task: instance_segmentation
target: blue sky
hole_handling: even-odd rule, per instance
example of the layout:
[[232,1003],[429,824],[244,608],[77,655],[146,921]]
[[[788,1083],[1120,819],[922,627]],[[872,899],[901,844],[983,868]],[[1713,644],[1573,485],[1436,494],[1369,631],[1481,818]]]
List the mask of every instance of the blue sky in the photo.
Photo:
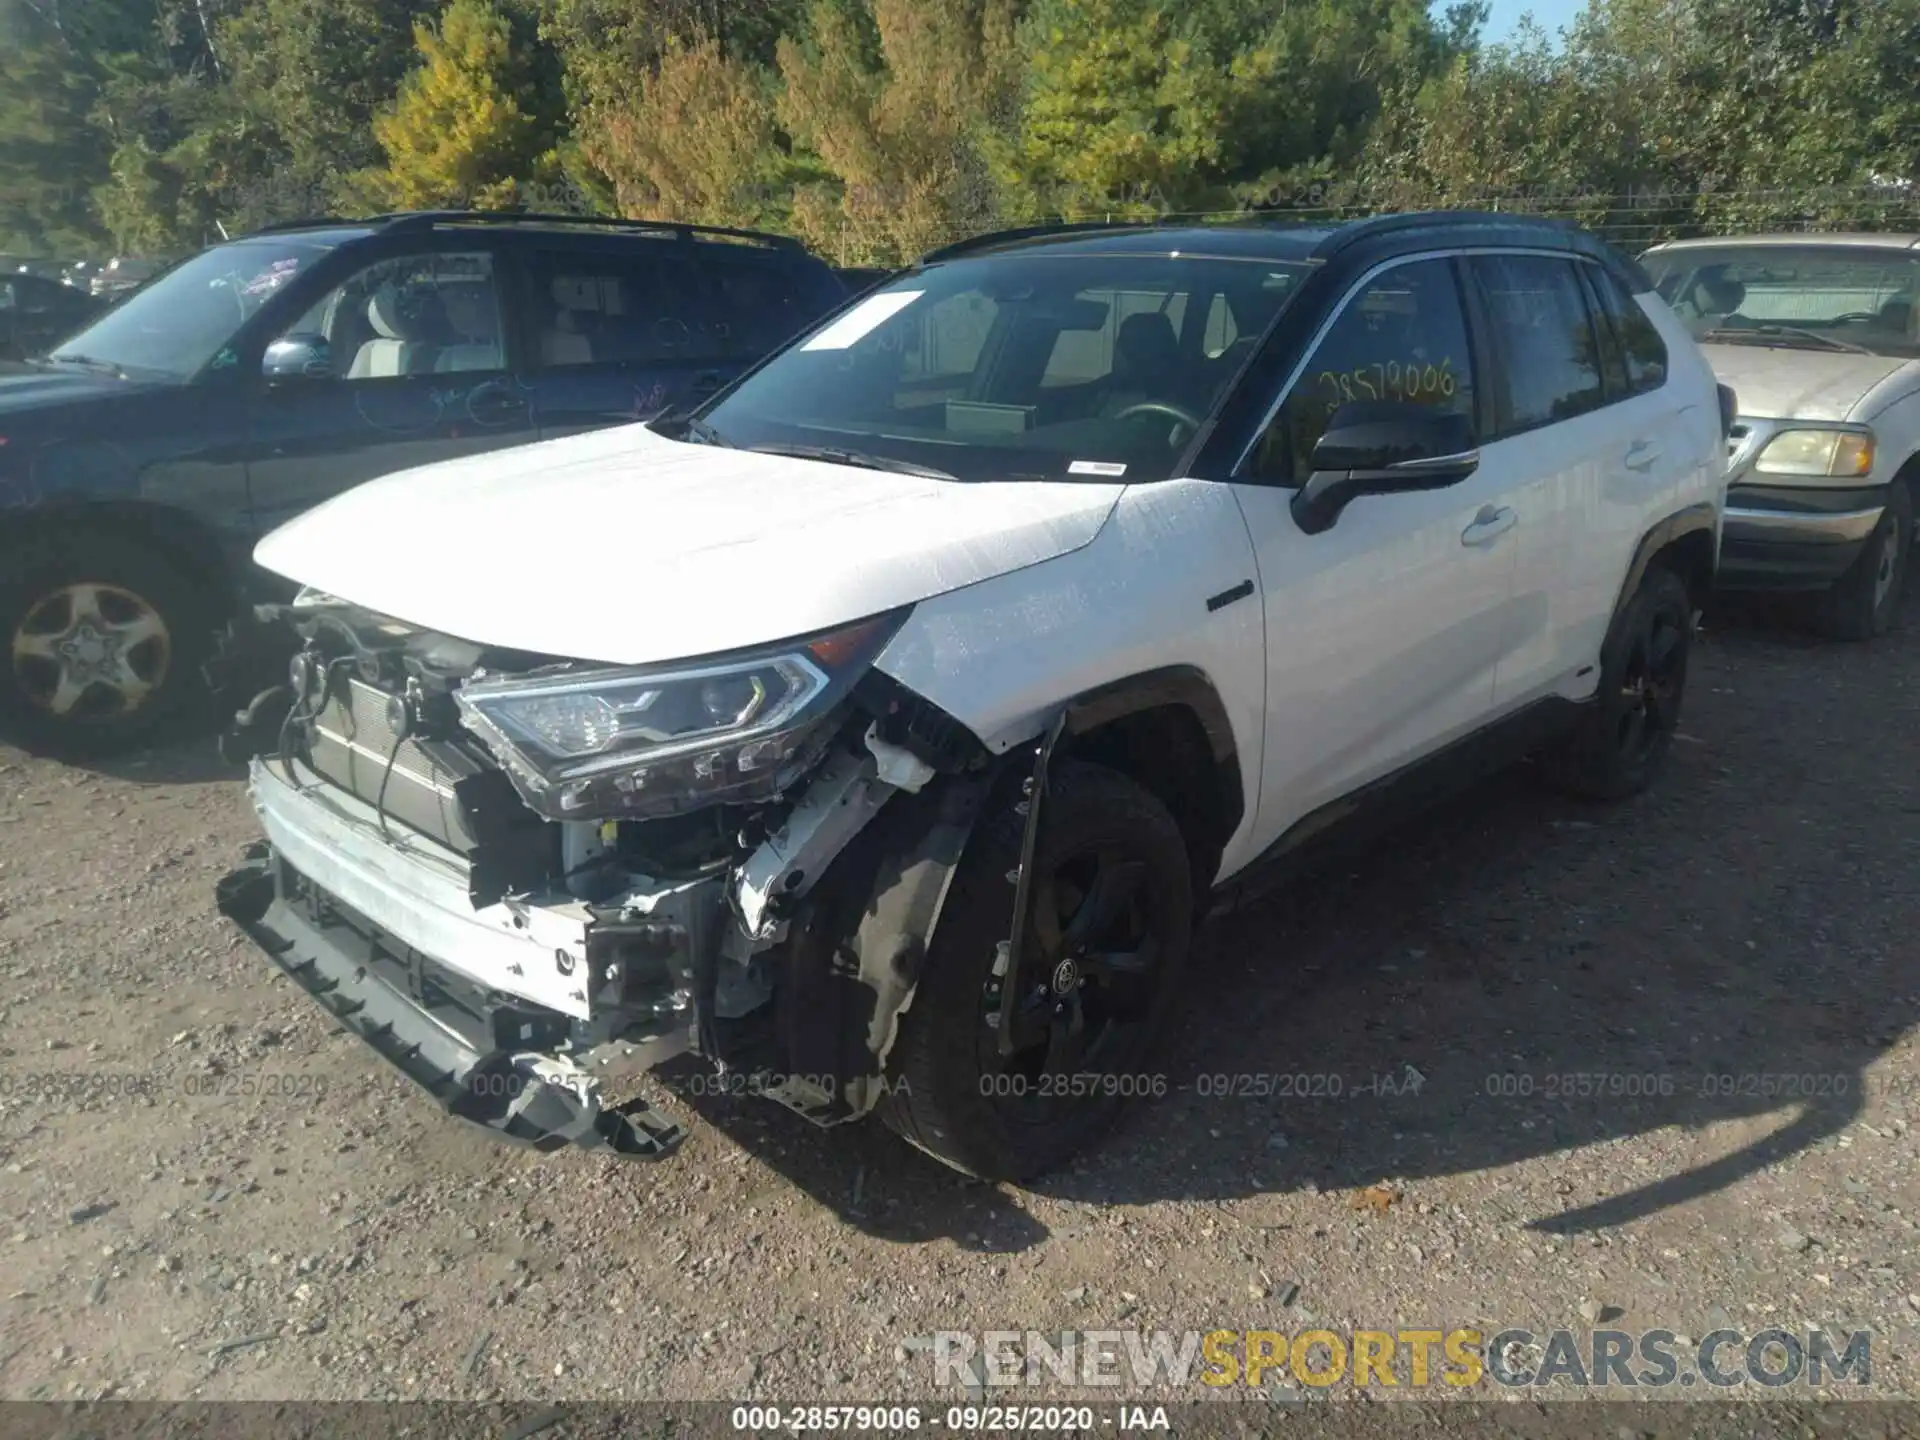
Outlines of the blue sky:
[[1509,38],[1523,15],[1531,11],[1538,23],[1553,37],[1584,8],[1585,0],[1492,0],[1491,13],[1485,37],[1492,42]]

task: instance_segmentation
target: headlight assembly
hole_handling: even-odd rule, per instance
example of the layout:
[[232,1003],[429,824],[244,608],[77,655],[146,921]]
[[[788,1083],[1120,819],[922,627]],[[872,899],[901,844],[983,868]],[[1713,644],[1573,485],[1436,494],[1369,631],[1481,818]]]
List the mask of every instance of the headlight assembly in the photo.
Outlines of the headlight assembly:
[[1875,455],[1874,436],[1866,431],[1806,428],[1786,430],[1776,435],[1762,450],[1755,467],[1758,472],[1773,475],[1862,480],[1872,472]]
[[525,677],[473,680],[455,692],[464,722],[491,749],[529,805],[551,819],[650,818],[724,802],[753,802],[774,797],[814,758],[841,700],[906,618],[903,610],[824,634],[734,655],[659,667],[571,669]]

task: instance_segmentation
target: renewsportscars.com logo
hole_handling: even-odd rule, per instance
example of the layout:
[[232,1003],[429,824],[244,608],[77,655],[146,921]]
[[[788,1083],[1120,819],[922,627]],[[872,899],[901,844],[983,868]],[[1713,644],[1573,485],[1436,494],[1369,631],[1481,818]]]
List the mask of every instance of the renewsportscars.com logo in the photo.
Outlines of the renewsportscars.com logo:
[[1713,1331],[1696,1342],[1669,1329],[1533,1332],[1516,1326],[1488,1333],[1478,1329],[1235,1331],[935,1332],[930,1348],[936,1386],[960,1385],[991,1390],[1043,1385],[1134,1390],[1157,1386],[1252,1387],[1290,1383],[1314,1390],[1346,1385],[1375,1392],[1470,1389],[1624,1391],[1768,1389],[1870,1385],[1872,1334],[1864,1330],[1837,1337],[1823,1330]]

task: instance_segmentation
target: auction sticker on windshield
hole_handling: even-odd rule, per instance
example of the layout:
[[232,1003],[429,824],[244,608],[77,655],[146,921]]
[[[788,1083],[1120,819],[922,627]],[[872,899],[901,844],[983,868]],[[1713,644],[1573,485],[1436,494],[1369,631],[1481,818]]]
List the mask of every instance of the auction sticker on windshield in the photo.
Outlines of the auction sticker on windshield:
[[870,297],[827,327],[800,348],[807,351],[847,349],[925,294],[924,289],[882,293]]

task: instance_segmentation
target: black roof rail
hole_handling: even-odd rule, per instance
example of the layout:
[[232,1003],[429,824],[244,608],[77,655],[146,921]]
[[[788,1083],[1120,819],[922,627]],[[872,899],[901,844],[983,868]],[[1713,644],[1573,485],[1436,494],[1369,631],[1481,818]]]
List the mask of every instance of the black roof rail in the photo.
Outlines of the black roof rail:
[[984,233],[927,252],[920,256],[917,263],[923,265],[952,259],[993,245],[1046,236],[1106,231],[1116,231],[1158,228],[1161,222],[1136,220],[1118,221],[1057,222]]
[[352,220],[334,216],[309,216],[260,226],[234,239],[240,239],[252,235],[261,235],[298,230],[349,225],[356,223]]
[[1341,250],[1379,236],[1406,230],[1466,226],[1540,229],[1564,236],[1583,233],[1571,222],[1552,217],[1496,211],[1438,210],[1386,214],[1346,222],[1338,225],[1316,250],[1316,255],[1324,259]]
[[316,228],[360,226],[402,231],[445,223],[476,224],[558,224],[657,232],[691,240],[707,235],[754,241],[778,249],[802,249],[800,241],[784,235],[743,229],[620,217],[495,211],[437,210],[393,212],[366,216],[313,216],[268,224],[247,233],[257,235]]
[[518,224],[565,225],[662,232],[690,240],[706,236],[726,237],[747,240],[782,249],[802,249],[799,241],[789,236],[738,228],[621,217],[506,211],[437,210],[387,213],[371,216],[353,223],[375,224],[390,229],[428,228],[441,223],[514,225]]

